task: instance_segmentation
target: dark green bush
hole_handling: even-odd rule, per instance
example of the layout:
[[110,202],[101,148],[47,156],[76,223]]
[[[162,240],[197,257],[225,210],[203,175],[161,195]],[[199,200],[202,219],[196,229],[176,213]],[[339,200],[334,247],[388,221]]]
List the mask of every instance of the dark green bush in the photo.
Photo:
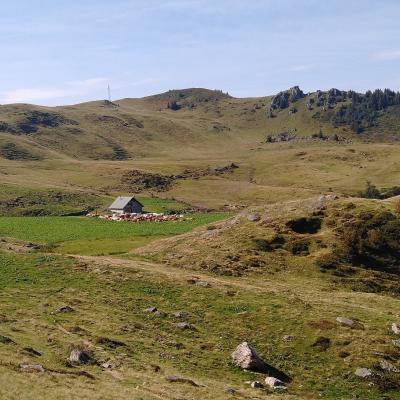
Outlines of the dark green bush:
[[400,219],[390,212],[385,211],[376,213],[366,212],[359,214],[355,220],[345,225],[341,236],[344,254],[350,261],[353,265],[362,265],[369,268],[398,274],[400,271]]

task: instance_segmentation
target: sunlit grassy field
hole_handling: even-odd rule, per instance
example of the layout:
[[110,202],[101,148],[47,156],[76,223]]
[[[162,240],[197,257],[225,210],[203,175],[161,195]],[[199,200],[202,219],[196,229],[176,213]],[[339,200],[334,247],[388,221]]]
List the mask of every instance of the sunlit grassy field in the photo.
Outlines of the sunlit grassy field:
[[[13,254],[0,252],[1,318],[0,333],[15,343],[0,343],[0,397],[14,400],[49,399],[114,399],[127,398],[151,400],[156,399],[226,399],[238,397],[245,399],[314,399],[360,399],[371,400],[400,399],[397,392],[383,394],[353,376],[353,365],[363,365],[364,359],[372,350],[385,351],[385,343],[390,343],[389,326],[392,319],[388,312],[395,312],[395,300],[372,294],[360,295],[333,290],[316,276],[312,281],[298,275],[296,285],[279,280],[250,280],[204,277],[213,283],[209,288],[188,284],[185,275],[170,275],[167,267],[164,272],[136,268],[134,262],[129,268],[112,266],[107,263],[94,265],[74,259],[42,254]],[[293,381],[287,394],[274,395],[269,391],[251,389],[245,381],[263,376],[242,371],[230,364],[230,352],[243,340],[250,341],[267,361],[292,376]],[[70,347],[83,342],[91,348],[97,364],[69,368],[66,362]],[[365,330],[352,330],[335,324],[336,315],[356,316],[366,325]],[[188,312],[187,321],[194,325],[195,330],[182,331],[175,325],[182,320],[173,316],[178,309]],[[39,374],[20,373],[18,365],[25,362],[43,365],[47,372]],[[164,377],[174,374],[192,379],[201,386],[168,383]],[[330,337],[332,346],[322,353],[312,343],[321,335]],[[56,308],[68,304],[75,310],[66,314],[55,313]],[[349,367],[340,355],[344,351],[350,352],[353,361]],[[150,306],[156,306],[163,314],[150,314],[143,311]],[[112,370],[103,369],[100,364],[108,360],[114,365]],[[281,337],[289,333],[296,338],[293,342],[284,342]],[[107,344],[108,338],[123,343],[117,347]],[[32,348],[42,355],[31,355],[25,348]],[[236,397],[227,394],[227,388],[235,388]],[[93,377],[73,375],[81,371]],[[162,369],[157,373],[154,364]],[[322,297],[321,286],[326,291]]]
[[229,213],[195,213],[186,215],[182,220],[161,222],[142,222],[138,223],[107,221],[95,218],[79,217],[6,217],[0,218],[0,237],[8,237],[40,244],[47,245],[47,249],[65,253],[70,253],[94,255],[113,254],[123,253],[145,244],[157,238],[181,234],[189,231],[199,226],[217,221],[228,217]]

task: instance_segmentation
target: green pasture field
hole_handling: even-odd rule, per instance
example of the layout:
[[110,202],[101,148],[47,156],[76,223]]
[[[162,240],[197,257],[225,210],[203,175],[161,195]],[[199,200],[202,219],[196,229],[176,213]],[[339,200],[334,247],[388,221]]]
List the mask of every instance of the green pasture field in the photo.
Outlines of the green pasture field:
[[95,218],[81,217],[4,217],[0,218],[0,237],[8,237],[44,245],[54,251],[65,253],[91,255],[120,254],[145,244],[157,238],[181,234],[185,233],[199,226],[211,223],[228,217],[229,213],[195,213],[186,215],[182,221],[150,222],[143,222],[137,223],[108,221]]

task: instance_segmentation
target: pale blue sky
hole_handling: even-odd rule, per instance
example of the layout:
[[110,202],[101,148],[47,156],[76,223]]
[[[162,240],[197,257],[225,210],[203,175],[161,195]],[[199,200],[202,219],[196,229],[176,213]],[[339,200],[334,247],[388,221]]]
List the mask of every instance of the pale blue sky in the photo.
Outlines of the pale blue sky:
[[113,98],[139,97],[172,89],[190,87],[204,87],[224,90],[237,97],[268,95],[297,84],[305,91],[334,87],[359,90],[388,87],[400,90],[400,0],[394,0],[117,0],[13,0],[0,5],[0,103],[25,102],[48,105],[67,104],[106,97],[107,83],[111,85]]

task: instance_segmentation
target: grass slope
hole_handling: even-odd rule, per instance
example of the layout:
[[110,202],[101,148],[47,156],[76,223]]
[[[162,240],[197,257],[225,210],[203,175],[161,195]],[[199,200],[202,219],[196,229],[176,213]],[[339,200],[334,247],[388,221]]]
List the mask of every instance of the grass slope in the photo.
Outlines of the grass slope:
[[[389,324],[398,311],[398,300],[374,294],[358,294],[331,286],[323,277],[305,278],[299,275],[283,280],[270,276],[266,279],[215,278],[207,275],[200,275],[211,282],[211,288],[189,285],[187,275],[181,271],[133,261],[75,259],[37,254],[13,254],[0,252],[2,320],[0,333],[15,343],[0,343],[1,397],[7,400],[40,398],[76,399],[84,397],[92,399],[133,397],[139,399],[223,399],[236,398],[225,391],[233,387],[242,399],[277,398],[282,399],[301,398],[348,399],[356,397],[370,400],[399,399],[398,392],[381,393],[353,375],[353,368],[375,362],[372,351],[389,352],[390,346]],[[250,389],[244,381],[263,377],[241,371],[230,364],[229,355],[236,345],[243,340],[249,340],[268,362],[290,374],[294,379],[287,394],[272,395],[267,391]],[[66,362],[70,347],[82,343],[91,349],[98,364],[71,368]],[[339,314],[359,319],[364,324],[365,330],[354,330],[337,325],[334,320]],[[197,328],[193,331],[180,331],[175,324],[181,320],[173,315],[178,309],[188,312],[187,320]],[[47,371],[39,374],[20,372],[18,365],[23,362],[43,365]],[[200,387],[167,382],[164,377],[175,374],[194,380]],[[325,352],[312,345],[319,336],[330,337],[331,345]],[[58,315],[54,310],[63,305],[70,305],[75,311]],[[151,305],[165,313],[160,315],[143,312]],[[292,343],[281,340],[286,333],[297,337]],[[109,360],[114,366],[112,370],[103,369],[100,364]],[[42,355],[34,356],[25,348],[33,348]],[[117,347],[109,344],[112,339],[124,343]],[[82,370],[94,378],[77,375]],[[344,361],[342,352],[350,354]],[[154,365],[162,368],[157,373]]]
[[[373,131],[355,135],[345,126],[336,127],[315,116],[322,111],[316,106],[311,112],[306,107],[307,97],[299,100],[294,104],[299,111],[291,115],[287,109],[276,112],[274,118],[266,117],[271,97],[236,99],[217,91],[191,89],[174,91],[141,99],[122,99],[116,107],[99,101],[63,107],[50,108],[27,105],[0,105],[0,121],[4,122],[0,137],[0,145],[12,143],[33,154],[39,154],[38,159],[9,159],[0,156],[0,182],[15,187],[31,187],[94,194],[105,197],[128,192],[129,188],[121,184],[121,178],[124,173],[133,169],[162,174],[179,174],[187,168],[216,168],[235,162],[241,167],[233,173],[217,177],[205,177],[179,181],[166,192],[154,193],[157,197],[172,198],[201,207],[220,208],[227,204],[244,205],[261,204],[298,197],[303,198],[332,189],[339,192],[349,192],[361,189],[367,179],[388,187],[398,183],[399,175],[397,134],[398,118],[398,107],[392,107],[381,114]],[[296,141],[276,143],[265,143],[267,135],[275,135],[282,132],[296,133]],[[336,135],[347,138],[347,143],[309,139],[321,130],[328,137]],[[182,106],[177,112],[167,108],[168,102],[177,100]],[[386,139],[392,143],[377,143],[376,138],[380,141]],[[32,124],[34,132],[28,130]]]

